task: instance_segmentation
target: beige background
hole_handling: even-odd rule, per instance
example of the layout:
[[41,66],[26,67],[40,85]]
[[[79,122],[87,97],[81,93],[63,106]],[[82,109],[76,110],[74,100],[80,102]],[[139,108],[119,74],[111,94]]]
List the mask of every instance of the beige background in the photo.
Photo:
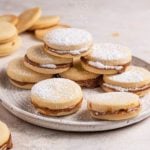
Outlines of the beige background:
[[[92,33],[96,42],[114,42],[126,45],[132,49],[133,55],[137,56],[149,62],[150,62],[150,0],[78,0],[0,0],[0,13],[13,13],[17,14],[27,8],[38,6],[42,8],[44,16],[45,14],[53,15],[60,15],[63,23],[67,23],[73,26],[87,29],[89,31]],[[71,133],[55,131],[42,128],[31,125],[17,118],[12,115],[0,105],[0,119],[8,124],[12,132],[14,146],[14,150],[24,150],[28,149],[33,150],[72,150],[76,149],[81,150],[87,149],[85,150],[127,150],[146,150],[150,149],[150,132],[149,128],[150,124],[150,119],[147,119],[136,125],[121,129],[112,131],[105,132],[87,133]],[[0,65],[6,64],[9,60],[20,55],[24,54],[27,48],[36,43],[38,43],[33,36],[26,34],[22,35],[23,39],[23,44],[21,48],[16,53],[11,56],[6,57],[0,59]],[[111,35],[116,32],[119,36]]]

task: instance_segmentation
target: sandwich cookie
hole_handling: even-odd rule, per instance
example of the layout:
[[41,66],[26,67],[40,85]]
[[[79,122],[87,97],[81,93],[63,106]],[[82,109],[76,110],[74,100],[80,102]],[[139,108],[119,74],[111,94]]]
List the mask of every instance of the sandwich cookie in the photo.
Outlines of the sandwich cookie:
[[38,73],[35,72],[25,67],[23,62],[23,58],[19,58],[12,60],[8,65],[7,70],[7,74],[11,83],[16,86],[23,89],[31,89],[32,86],[37,82],[45,79],[50,78],[53,76],[51,75],[45,75]]
[[115,74],[123,72],[130,63],[132,58],[130,50],[126,47],[116,44],[106,43],[102,43],[100,44],[94,44],[94,46],[92,48],[92,52],[90,55],[82,57],[81,60],[82,65],[85,70],[98,74]]
[[34,24],[29,30],[33,30],[46,28],[54,26],[58,24],[60,20],[60,17],[58,16],[41,16]]
[[39,112],[42,114],[52,116],[62,116],[69,115],[78,111],[81,105],[83,97],[82,91],[79,85],[73,81],[69,80],[70,79],[56,78],[52,78],[54,79],[49,79],[41,81],[34,85],[31,90],[31,96],[32,104],[34,105],[38,112]]
[[24,58],[24,65],[34,71],[45,74],[55,74],[63,72],[67,70],[72,66],[72,61],[74,61],[70,58],[62,58],[54,56],[48,54],[44,51],[43,50],[43,45],[37,45],[39,46],[34,46],[28,49],[28,50]]
[[18,21],[18,17],[17,16],[8,14],[9,15],[4,15],[0,16],[0,21],[3,21],[8,22],[14,25],[16,25]]
[[127,68],[126,72],[121,73],[123,74],[111,75],[106,75],[103,77],[104,83],[102,84],[102,88],[107,92],[114,91],[131,92],[132,92],[140,96],[143,96],[150,91],[150,72],[147,70],[143,68],[134,66],[131,66]]
[[1,56],[5,56],[9,55],[14,52],[20,47],[22,42],[21,37],[17,36],[15,39],[10,42],[6,43],[0,44],[0,58]]
[[42,40],[43,40],[45,34],[49,31],[51,31],[55,29],[62,28],[70,28],[70,26],[66,24],[60,24],[47,28],[43,29],[39,29],[35,30],[35,35],[37,39]]
[[24,11],[24,12],[19,15],[19,20],[16,26],[18,30],[18,33],[21,33],[27,30],[32,27],[39,18],[40,18],[41,14],[41,9],[37,7],[35,8],[29,9]]
[[90,49],[92,45],[92,37],[90,33],[84,30],[75,28],[63,28],[59,29],[55,29],[46,33],[44,37],[45,47],[45,51],[50,54],[55,56],[67,58],[72,58],[76,56],[83,56],[89,54],[91,49]]
[[12,143],[11,134],[6,124],[0,121],[0,150],[7,150],[11,148],[12,148]]
[[11,41],[15,39],[17,35],[17,31],[16,27],[12,24],[8,22],[2,21],[0,21],[0,44],[6,43]]
[[139,99],[139,98],[136,94],[125,92],[116,92],[104,93],[100,93],[95,91],[95,92],[92,93],[88,95],[87,100],[87,106],[90,113],[92,117],[97,119],[104,120],[120,120],[129,119],[137,116],[139,113],[141,109],[141,105]]
[[98,87],[100,83],[100,80],[102,80],[101,76],[100,76],[97,74],[92,73],[87,71],[83,69],[80,63],[76,63],[78,64],[73,64],[75,65],[68,70],[64,72],[59,74],[60,76],[60,77],[69,79],[74,81],[80,85],[81,87],[92,88]]

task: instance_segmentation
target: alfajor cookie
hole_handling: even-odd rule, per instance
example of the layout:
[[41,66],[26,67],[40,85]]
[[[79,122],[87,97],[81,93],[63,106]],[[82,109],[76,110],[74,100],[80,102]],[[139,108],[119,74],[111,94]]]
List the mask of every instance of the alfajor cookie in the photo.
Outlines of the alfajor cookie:
[[21,33],[27,30],[33,26],[36,21],[40,18],[41,14],[41,9],[37,7],[33,8],[32,8],[24,11],[24,12],[19,15],[19,20],[16,26],[18,30],[18,33]]
[[14,25],[16,25],[18,21],[18,17],[14,15],[8,14],[9,15],[4,15],[0,16],[0,21],[3,21],[11,23]]
[[92,37],[90,33],[84,30],[75,28],[63,28],[59,29],[55,29],[46,33],[44,37],[45,47],[45,51],[50,54],[55,56],[67,58],[72,58],[76,56],[83,56],[89,54],[91,49],[92,43],[93,42]]
[[37,82],[45,79],[50,78],[53,76],[51,75],[45,75],[38,73],[35,72],[31,70],[24,66],[23,59],[24,58],[19,58],[12,60],[8,65],[7,70],[7,74],[9,79],[12,84],[20,88],[25,89],[31,89],[32,86]]
[[83,69],[80,63],[80,62],[77,63],[73,65],[75,66],[73,66],[68,70],[59,74],[60,76],[60,77],[69,79],[74,81],[80,85],[81,87],[92,88],[98,87],[100,84],[100,80],[102,80],[101,76],[100,75],[89,72]]
[[107,92],[113,91],[117,91],[132,92],[140,96],[143,96],[150,91],[150,72],[147,70],[141,67],[131,66],[129,66],[126,71],[121,74],[113,75],[106,75],[103,77],[104,83],[102,84],[102,88]]
[[139,98],[136,94],[124,92],[116,92],[104,93],[100,93],[95,91],[95,92],[92,93],[87,96],[89,97],[86,97],[88,110],[93,118],[99,119],[102,120],[120,120],[129,119],[137,116],[139,113],[141,109],[141,105],[139,99]]
[[48,31],[51,31],[55,29],[62,28],[70,28],[70,26],[66,24],[60,24],[47,28],[43,29],[39,29],[35,30],[35,35],[37,39],[42,40],[43,40],[43,39],[45,35]]
[[38,112],[39,112],[42,114],[52,116],[62,116],[69,115],[78,111],[81,105],[83,97],[81,88],[80,87],[77,83],[68,79],[58,78],[52,78],[54,79],[49,79],[41,81],[34,85],[31,90],[31,94],[32,104],[34,105]]
[[0,44],[0,58],[1,56],[5,56],[9,55],[14,52],[20,47],[22,42],[21,37],[17,36],[15,39],[10,42],[6,43]]
[[72,61],[74,61],[70,58],[62,58],[54,56],[48,54],[44,51],[43,50],[43,45],[36,45],[38,46],[34,46],[30,48],[29,48],[24,58],[24,65],[32,70],[33,70],[40,73],[47,74],[55,74],[63,72],[67,70],[72,66]]
[[7,150],[11,148],[12,148],[12,141],[11,134],[6,124],[0,121],[0,150]]
[[12,24],[8,22],[2,21],[0,21],[0,44],[6,43],[11,41],[15,39],[17,35],[17,31],[16,27]]
[[48,28],[54,26],[58,24],[60,20],[60,17],[58,16],[41,16],[34,24],[29,30],[33,30],[40,29]]
[[92,48],[92,53],[89,55],[82,57],[81,60],[82,65],[85,70],[98,74],[115,74],[123,72],[130,63],[132,58],[130,49],[124,46],[116,44],[106,43],[102,43],[100,44],[94,44],[94,46]]

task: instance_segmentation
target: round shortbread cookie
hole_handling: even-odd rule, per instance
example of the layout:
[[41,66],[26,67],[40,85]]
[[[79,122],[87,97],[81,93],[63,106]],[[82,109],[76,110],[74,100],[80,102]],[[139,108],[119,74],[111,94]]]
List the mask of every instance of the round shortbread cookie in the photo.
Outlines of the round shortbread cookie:
[[58,16],[41,16],[34,24],[29,30],[33,30],[47,28],[54,26],[58,24],[60,20],[60,17]]
[[117,44],[109,43],[97,43],[95,44],[94,44],[92,48],[92,53],[86,57],[88,58],[88,59],[95,62],[95,61],[100,62],[105,65],[115,65],[113,66],[122,65],[130,62],[131,60],[132,55],[131,54],[131,50],[127,47]]
[[82,87],[86,87],[91,88],[98,87],[100,82],[100,80],[99,75],[92,73],[91,73],[87,71],[82,68],[80,63],[76,63],[78,64],[73,64],[75,65],[68,70],[59,74],[61,77],[69,79],[74,81],[80,85]]
[[42,40],[43,40],[45,34],[49,31],[51,31],[55,29],[62,28],[70,28],[70,26],[66,24],[57,24],[59,25],[55,25],[55,26],[44,29],[41,29],[35,30],[35,35],[37,39]]
[[14,15],[8,14],[9,15],[4,15],[0,16],[0,21],[3,21],[11,23],[14,25],[16,25],[18,21],[18,17]]
[[41,14],[41,9],[37,7],[36,8],[32,8],[24,11],[24,12],[19,15],[19,20],[16,26],[18,30],[18,33],[21,33],[27,30],[33,26],[36,21],[40,18]]
[[2,56],[6,56],[14,52],[20,47],[22,42],[21,37],[17,36],[13,41],[7,43],[1,44],[0,45],[0,58]]
[[10,80],[11,81],[13,81],[10,83],[14,83],[14,81],[16,86],[17,84],[19,88],[21,86],[22,88],[31,87],[31,85],[35,84],[37,82],[45,79],[50,78],[53,76],[51,75],[45,75],[38,73],[35,72],[25,67],[23,62],[23,58],[19,58],[12,60],[8,65],[7,70],[7,74]]
[[86,99],[88,104],[87,105],[88,109],[93,117],[98,119],[111,120],[117,120],[128,119],[137,116],[141,109],[141,105],[139,99],[139,97],[135,94],[124,92],[119,92],[101,93],[100,93],[96,91],[91,93],[86,97],[85,95],[85,99]]
[[103,78],[104,82],[111,85],[119,86],[125,88],[134,88],[143,87],[141,86],[149,85],[150,83],[150,72],[147,70],[141,67],[133,66],[129,66],[126,71],[121,74],[113,75],[105,75]]
[[12,144],[10,131],[9,130],[6,124],[0,121],[0,149],[4,150],[8,150],[6,149],[12,148]]
[[8,22],[2,21],[0,21],[0,44],[9,42],[13,40],[17,35],[17,31],[16,27],[12,24]]
[[63,72],[67,70],[72,66],[72,62],[73,60],[71,59],[61,58],[50,55],[43,51],[43,45],[36,45],[38,46],[34,46],[30,48],[29,48],[26,54],[24,61],[25,66],[37,72],[45,74],[54,74]]
[[[82,100],[83,96],[82,91],[79,85],[73,81],[72,81],[68,79],[56,78],[52,78],[54,79],[49,79],[41,81],[36,84],[32,87],[31,93],[31,97],[33,105],[38,109],[42,109],[44,111],[45,109],[50,112],[46,115],[60,116],[63,115],[67,115],[74,112],[73,110],[77,111],[76,106],[81,105]],[[52,113],[53,111],[57,111],[57,114]],[[43,112],[41,111],[40,111],[41,113]],[[43,113],[45,114],[47,113]]]
[[132,56],[131,57],[131,52],[127,47],[116,44],[108,43],[102,43],[100,44],[94,44],[92,48],[91,47],[92,51],[89,55],[81,58],[82,64],[83,67],[88,71],[98,74],[114,74],[123,72],[126,68],[130,64]]
[[78,50],[85,49],[83,50],[88,50],[92,45],[93,40],[91,34],[88,32],[84,30],[75,28],[62,28],[60,29],[55,29],[46,33],[44,39],[44,41],[49,48],[50,46],[50,48],[62,51]]

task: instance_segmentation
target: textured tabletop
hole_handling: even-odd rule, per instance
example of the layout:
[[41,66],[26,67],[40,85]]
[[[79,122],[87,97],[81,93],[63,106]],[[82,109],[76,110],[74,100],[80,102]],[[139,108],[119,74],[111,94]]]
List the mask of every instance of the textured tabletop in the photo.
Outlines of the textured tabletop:
[[[116,0],[54,0],[0,0],[0,13],[13,13],[17,14],[27,8],[38,6],[42,8],[44,16],[45,14],[53,15],[60,15],[63,23],[67,23],[72,26],[86,29],[92,33],[94,38],[95,42],[113,42],[122,44],[127,46],[131,48],[133,55],[143,59],[150,63],[150,0],[125,0],[127,1]],[[13,150],[24,150],[28,149],[33,150],[72,150],[76,149],[81,150],[127,150],[146,150],[150,149],[150,132],[149,128],[150,124],[150,119],[147,119],[135,125],[117,130],[104,132],[86,133],[73,133],[63,132],[52,130],[42,128],[31,125],[17,118],[12,115],[5,109],[0,105],[0,120],[6,122],[11,130],[13,139],[14,146]],[[21,47],[17,52],[10,56],[4,58],[0,58],[0,66],[6,63],[13,58],[24,55],[26,50],[32,45],[39,43],[34,37],[28,34],[21,35],[23,39],[23,43]]]

